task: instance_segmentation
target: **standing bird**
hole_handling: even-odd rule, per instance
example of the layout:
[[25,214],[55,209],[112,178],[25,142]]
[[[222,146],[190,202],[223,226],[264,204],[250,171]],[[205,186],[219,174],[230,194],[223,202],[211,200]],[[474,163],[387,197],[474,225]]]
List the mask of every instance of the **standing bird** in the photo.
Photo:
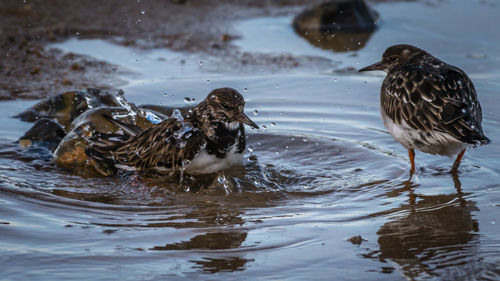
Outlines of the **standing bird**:
[[153,170],[157,172],[172,172],[180,170],[190,174],[203,174],[212,173],[242,162],[242,154],[246,145],[244,124],[257,128],[259,127],[244,113],[244,97],[235,90],[230,88],[219,88],[210,92],[206,98],[193,108],[189,115],[166,119],[160,123],[143,131],[135,125],[126,124],[116,120],[109,116],[103,115],[105,119],[121,128],[125,134],[105,134],[97,133],[90,140],[90,146],[86,151],[87,155],[97,163],[97,170],[106,175],[109,170],[113,171],[117,168],[125,170]]
[[482,132],[482,112],[476,91],[471,81],[465,72],[434,57],[426,51],[410,45],[402,44],[388,47],[379,62],[361,69],[358,71],[384,70],[387,74],[381,88],[380,107],[382,119],[386,128],[395,139],[408,149],[411,166],[411,175],[415,170],[415,149],[428,153],[449,156],[458,155],[450,172],[455,173],[468,146],[484,145],[491,142]]

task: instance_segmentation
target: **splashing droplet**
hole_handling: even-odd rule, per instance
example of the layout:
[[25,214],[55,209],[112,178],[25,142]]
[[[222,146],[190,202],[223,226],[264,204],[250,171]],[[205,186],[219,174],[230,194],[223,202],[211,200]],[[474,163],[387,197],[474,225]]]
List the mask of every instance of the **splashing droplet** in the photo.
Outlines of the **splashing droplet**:
[[254,110],[253,113],[254,116],[257,116],[259,114],[258,110]]

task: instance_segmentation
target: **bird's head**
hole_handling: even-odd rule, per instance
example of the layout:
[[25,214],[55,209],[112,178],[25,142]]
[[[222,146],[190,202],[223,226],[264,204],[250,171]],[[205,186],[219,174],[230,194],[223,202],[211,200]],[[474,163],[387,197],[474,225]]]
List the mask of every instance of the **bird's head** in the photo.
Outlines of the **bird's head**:
[[206,98],[197,106],[198,115],[202,122],[202,123],[209,124],[217,122],[221,122],[227,128],[232,130],[238,128],[241,123],[246,124],[257,129],[260,127],[248,117],[244,112],[245,101],[242,95],[237,91],[231,88],[219,88],[210,92]]
[[406,44],[402,44],[398,45],[394,45],[387,48],[382,57],[381,61],[358,70],[359,72],[368,71],[380,70],[388,72],[397,67],[404,64],[411,62],[416,58],[421,56],[427,54],[425,51],[414,46]]

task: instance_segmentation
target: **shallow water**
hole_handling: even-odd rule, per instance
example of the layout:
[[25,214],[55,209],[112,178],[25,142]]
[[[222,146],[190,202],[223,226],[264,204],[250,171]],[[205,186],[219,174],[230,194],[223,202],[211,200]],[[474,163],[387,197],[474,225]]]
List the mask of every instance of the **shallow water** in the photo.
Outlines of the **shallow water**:
[[[498,101],[500,58],[500,37],[495,27],[500,23],[499,8],[495,3],[462,0],[380,4],[373,6],[381,15],[380,26],[363,48],[355,52],[336,53],[311,46],[306,40],[294,34],[287,18],[263,18],[244,21],[234,27],[243,38],[235,42],[243,51],[318,56],[332,60],[331,68],[269,73],[265,66],[251,74],[211,72],[218,59],[161,50],[146,52],[113,45],[99,40],[71,41],[49,47],[90,55],[106,60],[129,72],[122,77],[130,83],[123,88],[129,100],[141,104],[183,105],[185,97],[194,98],[197,104],[212,88],[228,86],[239,90],[248,101],[246,111],[263,129],[250,131],[244,167],[220,173],[214,183],[197,192],[186,192],[164,185],[160,180],[146,183],[134,177],[82,178],[55,166],[50,160],[50,154],[42,149],[23,150],[13,143],[32,125],[9,117],[30,106],[32,102],[10,101],[0,103],[0,195],[0,265],[5,279],[98,279],[151,280],[178,278],[201,279],[303,279],[307,277],[330,280],[387,280],[416,279],[447,280],[470,279],[500,279],[499,190],[500,158]],[[413,43],[466,70],[473,80],[483,105],[485,132],[493,144],[468,151],[457,178],[446,173],[453,159],[417,153],[417,173],[409,183],[407,152],[383,129],[378,112],[378,93],[383,73],[361,75],[346,68],[350,66],[357,68],[377,61],[387,45],[401,42]],[[456,24],[465,9],[469,12],[467,23]],[[359,235],[363,238],[360,245],[349,242],[349,238]],[[272,45],[264,43],[275,37]]]

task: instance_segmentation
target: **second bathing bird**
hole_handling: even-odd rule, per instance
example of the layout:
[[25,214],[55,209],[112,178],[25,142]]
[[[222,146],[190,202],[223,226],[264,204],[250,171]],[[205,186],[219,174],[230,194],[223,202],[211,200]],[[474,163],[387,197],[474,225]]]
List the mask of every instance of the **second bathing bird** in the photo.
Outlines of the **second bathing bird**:
[[381,61],[361,69],[358,71],[369,71],[380,70],[385,71],[387,75],[381,87],[380,102],[380,107],[382,119],[386,128],[395,139],[408,149],[411,166],[411,175],[415,170],[414,160],[415,156],[414,148],[426,153],[450,156],[458,155],[450,172],[456,172],[467,147],[487,144],[491,142],[484,134],[482,128],[482,111],[474,85],[465,72],[436,58],[427,52],[414,46],[403,44],[388,47],[382,57]]
[[98,133],[90,139],[91,144],[86,152],[89,157],[98,163],[112,169],[135,170],[153,170],[159,172],[172,172],[180,169],[190,174],[203,174],[212,173],[224,169],[241,162],[246,143],[244,124],[256,128],[260,128],[244,112],[245,101],[242,95],[234,89],[228,88],[220,88],[214,90],[187,115],[183,117],[170,118],[143,131],[136,126],[118,121],[109,116],[102,115],[107,120],[121,128],[125,134],[104,134]]

